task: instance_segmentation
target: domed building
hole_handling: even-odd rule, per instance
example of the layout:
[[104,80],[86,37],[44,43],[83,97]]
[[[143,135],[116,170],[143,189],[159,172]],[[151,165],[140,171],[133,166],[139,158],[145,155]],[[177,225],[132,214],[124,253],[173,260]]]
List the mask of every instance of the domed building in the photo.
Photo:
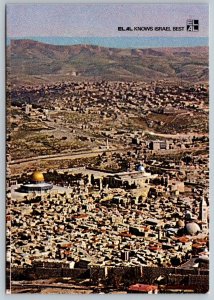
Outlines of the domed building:
[[22,185],[20,189],[22,193],[23,192],[28,193],[32,192],[36,192],[40,193],[43,192],[47,192],[47,191],[52,189],[53,188],[53,184],[51,183],[45,182],[44,176],[42,172],[38,171],[34,171],[32,175],[29,182]]
[[145,169],[143,165],[138,165],[137,170],[139,172],[145,172]]
[[188,209],[185,213],[185,219],[186,221],[190,221],[192,218],[192,214]]
[[184,228],[185,224],[186,223],[182,220],[178,220],[176,223],[176,227],[180,228]]
[[198,224],[194,222],[189,222],[191,223],[187,223],[185,227],[185,230],[187,234],[191,235],[195,235],[199,233],[200,231],[201,233],[201,229]]
[[39,171],[35,171],[32,175],[32,179],[31,177],[32,182],[38,183],[39,182],[44,182],[44,177],[43,173]]

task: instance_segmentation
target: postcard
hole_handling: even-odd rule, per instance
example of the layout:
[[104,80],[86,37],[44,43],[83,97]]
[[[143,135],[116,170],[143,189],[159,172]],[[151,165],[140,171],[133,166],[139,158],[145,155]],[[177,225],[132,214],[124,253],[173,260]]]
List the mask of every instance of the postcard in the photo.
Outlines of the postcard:
[[8,4],[6,8],[6,93],[7,109],[6,238],[6,294],[26,293],[51,294],[120,294],[135,293],[150,294],[173,293],[207,293],[209,289],[209,62],[209,4],[34,4]]

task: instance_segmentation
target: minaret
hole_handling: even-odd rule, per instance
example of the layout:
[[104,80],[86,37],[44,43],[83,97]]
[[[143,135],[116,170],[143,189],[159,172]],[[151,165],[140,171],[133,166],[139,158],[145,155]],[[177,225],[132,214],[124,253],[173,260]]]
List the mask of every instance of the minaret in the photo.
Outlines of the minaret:
[[207,229],[208,214],[208,210],[206,201],[205,201],[204,197],[203,197],[200,204],[199,213],[199,218],[202,222],[202,230],[205,229]]
[[162,228],[160,226],[158,229],[158,240],[160,241],[162,238]]
[[203,197],[200,204],[200,213],[199,217],[201,221],[206,222],[207,222],[207,204],[204,198],[205,197]]
[[106,142],[106,149],[109,150],[109,142],[107,137]]

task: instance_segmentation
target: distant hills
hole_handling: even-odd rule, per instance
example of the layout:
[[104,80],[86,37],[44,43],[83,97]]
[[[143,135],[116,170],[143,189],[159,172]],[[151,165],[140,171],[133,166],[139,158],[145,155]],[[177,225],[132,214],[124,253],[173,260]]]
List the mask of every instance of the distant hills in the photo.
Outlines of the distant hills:
[[47,44],[31,40],[12,40],[10,44],[7,48],[7,62],[8,80],[17,84],[51,82],[65,80],[98,80],[102,79],[109,80],[137,80],[148,81],[164,79],[173,80],[179,80],[197,82],[208,81],[208,47],[162,48],[144,49],[125,49],[111,48],[89,45],[75,45],[67,46]]

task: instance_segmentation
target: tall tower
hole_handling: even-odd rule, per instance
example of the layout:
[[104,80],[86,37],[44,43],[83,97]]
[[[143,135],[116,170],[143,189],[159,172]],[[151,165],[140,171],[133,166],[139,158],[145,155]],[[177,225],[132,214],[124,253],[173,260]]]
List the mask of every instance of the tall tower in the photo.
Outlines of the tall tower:
[[106,149],[109,150],[109,141],[107,137],[106,142]]
[[203,197],[200,204],[200,209],[199,207],[200,212],[199,217],[201,221],[206,222],[207,222],[207,204],[204,198],[205,197]]
[[200,204],[199,211],[199,218],[202,222],[202,229],[207,229],[208,214],[208,210],[206,201],[205,201],[204,197],[203,197]]
[[32,105],[28,104],[26,104],[25,109],[25,113],[28,114],[29,114],[32,108]]

